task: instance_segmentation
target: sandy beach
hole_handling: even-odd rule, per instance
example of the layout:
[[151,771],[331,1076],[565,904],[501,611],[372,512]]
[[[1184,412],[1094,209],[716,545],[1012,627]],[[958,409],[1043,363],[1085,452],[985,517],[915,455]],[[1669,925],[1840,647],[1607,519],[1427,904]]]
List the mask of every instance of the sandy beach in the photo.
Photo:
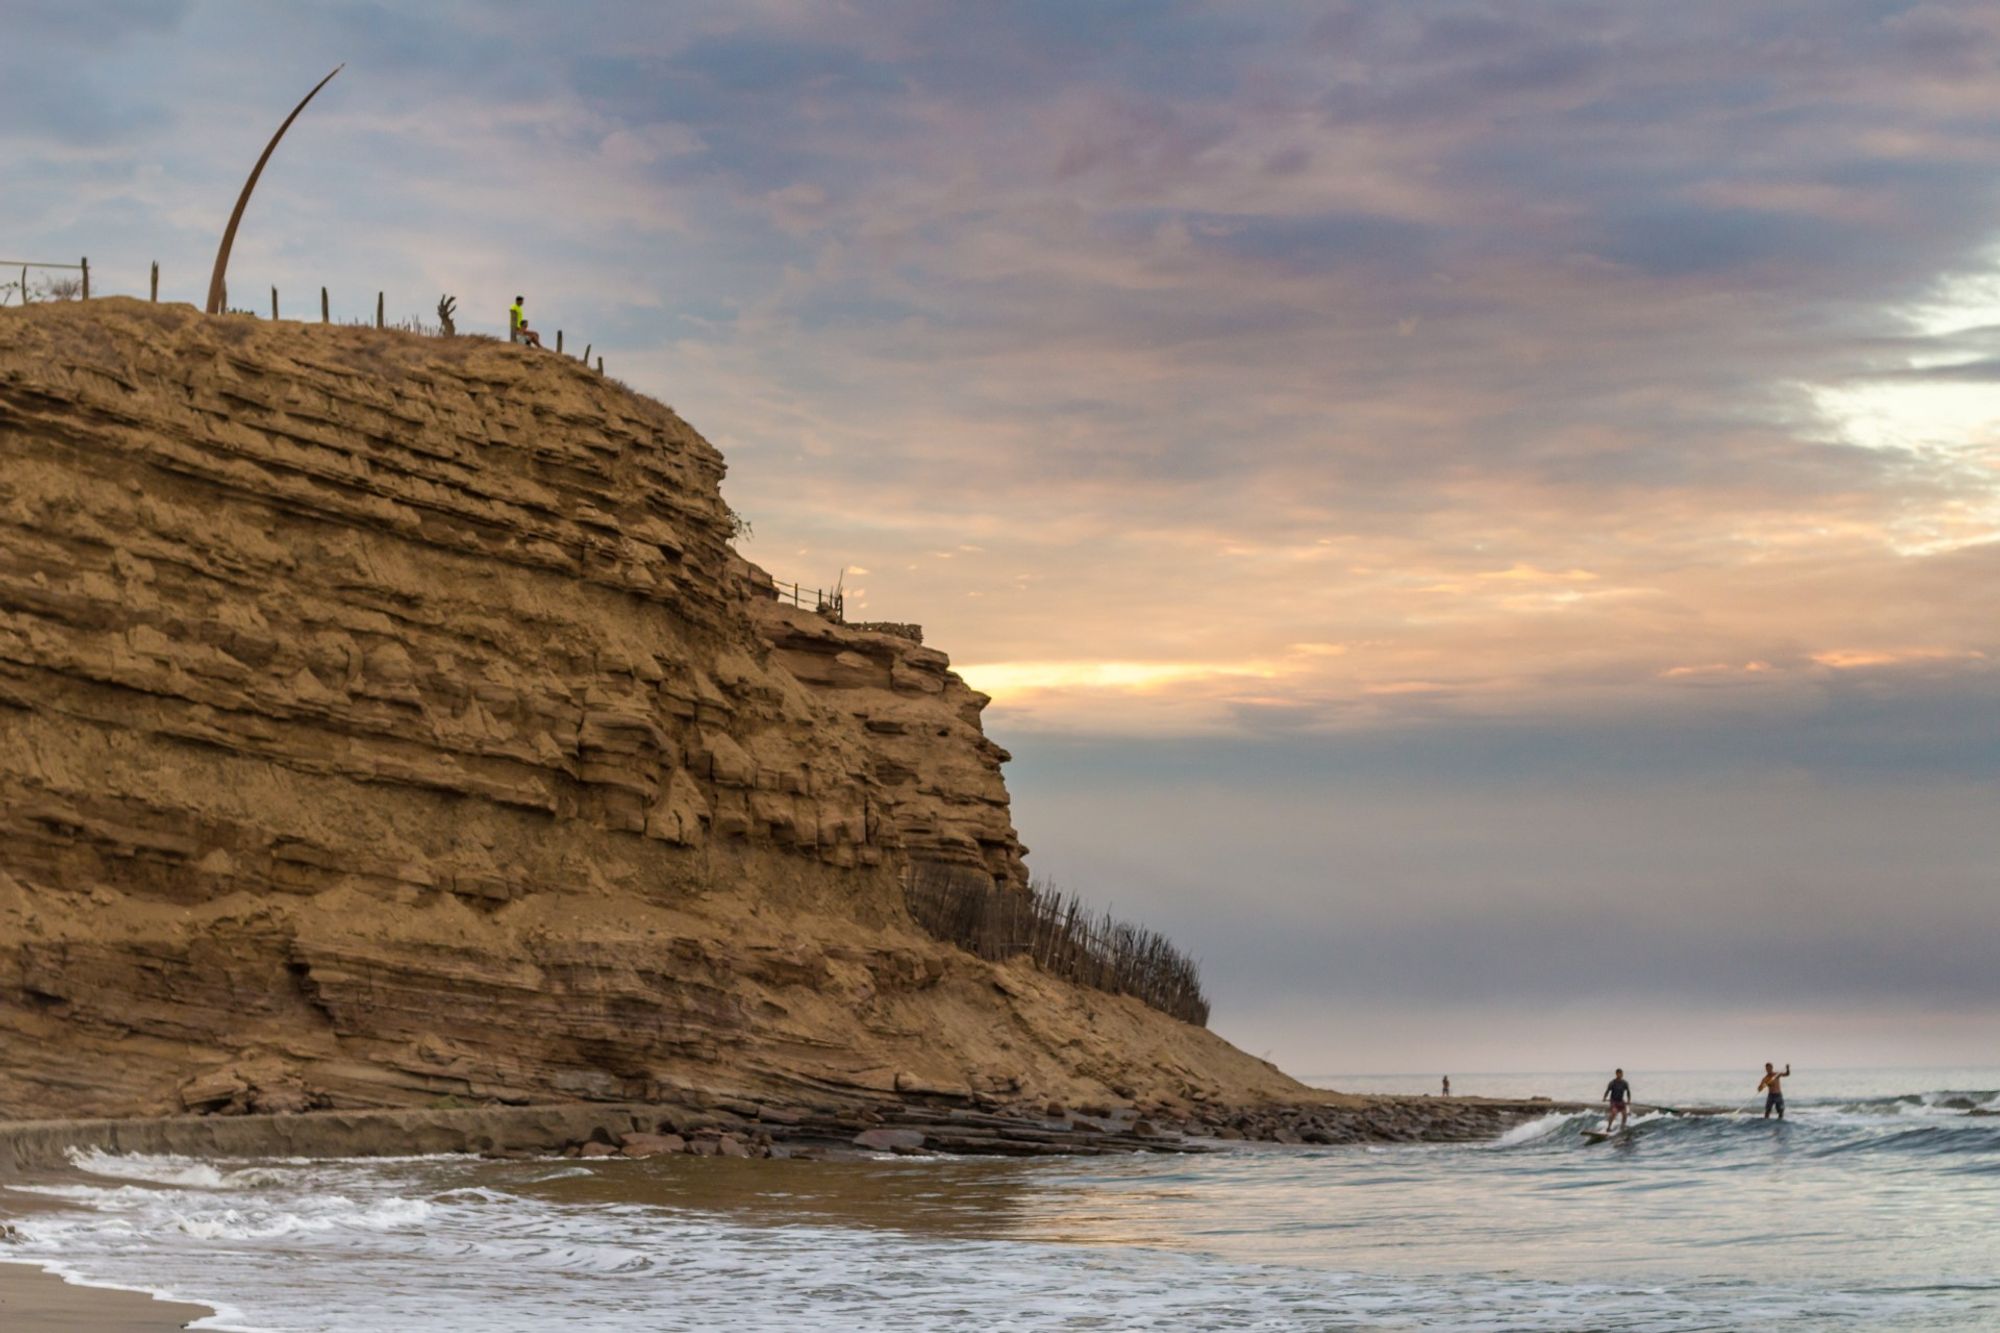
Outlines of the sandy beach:
[[[160,1300],[142,1292],[73,1284],[30,1263],[8,1261],[0,1255],[0,1329],[8,1333],[154,1333],[185,1328],[191,1322],[215,1312],[207,1306]],[[0,1237],[8,1234],[9,1224],[38,1213],[65,1211],[58,1205],[35,1195],[0,1188]]]
[[140,1293],[68,1284],[57,1276],[27,1264],[0,1262],[0,1327],[30,1333],[170,1333],[214,1312],[203,1306],[162,1301]]

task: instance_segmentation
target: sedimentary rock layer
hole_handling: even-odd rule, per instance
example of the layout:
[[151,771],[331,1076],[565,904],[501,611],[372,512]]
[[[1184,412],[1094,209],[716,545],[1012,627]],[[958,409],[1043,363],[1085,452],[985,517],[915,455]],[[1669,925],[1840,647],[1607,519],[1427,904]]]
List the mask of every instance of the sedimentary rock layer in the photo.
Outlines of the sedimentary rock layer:
[[913,859],[944,861],[1017,885],[1025,878],[996,748],[978,727],[983,702],[932,648],[778,606],[765,576],[731,552],[720,455],[670,410],[561,358],[490,342],[251,320],[117,300],[0,311],[0,1116],[421,1105],[446,1097],[484,1101],[645,1100],[697,1086],[883,1093],[930,1087],[982,1095],[1286,1095],[1297,1086],[1213,1037],[1119,999],[1075,991],[1025,967],[985,965],[912,931],[901,908],[899,878]]
[[1225,1112],[1222,1119],[1152,1119],[1102,1107],[1072,1110],[1053,1104],[998,1115],[952,1106],[901,1103],[790,1105],[708,1096],[667,1104],[577,1103],[531,1106],[193,1116],[0,1123],[0,1181],[61,1170],[83,1151],[225,1157],[356,1156],[455,1153],[529,1157],[564,1151],[573,1156],[639,1158],[680,1153],[711,1156],[795,1156],[886,1152],[1002,1156],[1204,1152],[1247,1138],[1296,1145],[1479,1140],[1537,1117],[1596,1108],[1541,1101],[1319,1095],[1318,1099]]

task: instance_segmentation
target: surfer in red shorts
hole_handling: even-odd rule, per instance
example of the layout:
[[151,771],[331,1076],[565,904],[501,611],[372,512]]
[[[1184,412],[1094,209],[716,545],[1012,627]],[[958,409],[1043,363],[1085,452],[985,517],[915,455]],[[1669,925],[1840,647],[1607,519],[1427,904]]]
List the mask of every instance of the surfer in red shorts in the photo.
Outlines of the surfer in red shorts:
[[1614,1078],[1609,1082],[1605,1091],[1605,1097],[1608,1107],[1605,1131],[1610,1134],[1615,1124],[1622,1124],[1629,1121],[1630,1088],[1621,1067],[1614,1071]]

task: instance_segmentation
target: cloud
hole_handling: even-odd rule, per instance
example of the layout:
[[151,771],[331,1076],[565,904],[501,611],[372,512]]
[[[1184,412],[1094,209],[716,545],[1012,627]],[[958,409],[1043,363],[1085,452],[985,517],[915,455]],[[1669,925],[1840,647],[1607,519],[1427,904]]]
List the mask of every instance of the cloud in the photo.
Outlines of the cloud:
[[[91,256],[109,290],[137,291],[158,258],[172,298],[198,297],[222,218],[269,127],[334,60],[352,61],[273,160],[236,250],[238,287],[332,288],[336,314],[421,312],[452,291],[468,328],[495,329],[513,291],[621,378],[670,402],[725,449],[730,503],[756,523],[747,553],[808,584],[866,568],[870,615],[920,622],[995,698],[987,714],[1028,766],[1040,746],[1234,745],[1287,772],[1457,737],[1465,764],[1507,753],[1498,783],[1571,762],[1575,729],[1608,728],[1721,784],[1745,782],[1744,736],[1805,766],[1959,774],[1979,767],[1964,723],[2000,696],[2000,423],[1989,403],[2000,328],[2000,25],[1989,5],[1878,0],[1408,4],[933,5],[925,0],[533,6],[335,4],[298,9],[213,0],[123,9],[102,24],[36,3],[0,52],[8,247]],[[1265,865],[1320,850],[1305,812],[1246,857]],[[1140,883],[1030,830],[1041,864]],[[1799,840],[1855,810],[1821,803],[1788,814]],[[1030,809],[1048,770],[1026,766],[1015,783]],[[1937,831],[1942,858],[1972,844],[1958,826]],[[1637,880],[1604,852],[1605,884]],[[1474,861],[1432,868],[1466,883]]]

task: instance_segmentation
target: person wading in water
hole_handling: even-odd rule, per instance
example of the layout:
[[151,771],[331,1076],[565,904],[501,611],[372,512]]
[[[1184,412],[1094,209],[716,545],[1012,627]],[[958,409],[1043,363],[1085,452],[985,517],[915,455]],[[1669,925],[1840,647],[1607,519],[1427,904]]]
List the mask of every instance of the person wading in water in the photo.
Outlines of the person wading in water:
[[1630,1088],[1621,1067],[1614,1071],[1614,1078],[1608,1083],[1604,1095],[1608,1105],[1606,1128],[1607,1133],[1611,1132],[1615,1123],[1629,1122]]
[[1789,1063],[1782,1073],[1775,1071],[1773,1063],[1767,1062],[1764,1067],[1765,1072],[1758,1086],[1758,1091],[1766,1093],[1764,1118],[1769,1119],[1774,1111],[1780,1120],[1785,1119],[1785,1105],[1781,1081],[1792,1073]]

